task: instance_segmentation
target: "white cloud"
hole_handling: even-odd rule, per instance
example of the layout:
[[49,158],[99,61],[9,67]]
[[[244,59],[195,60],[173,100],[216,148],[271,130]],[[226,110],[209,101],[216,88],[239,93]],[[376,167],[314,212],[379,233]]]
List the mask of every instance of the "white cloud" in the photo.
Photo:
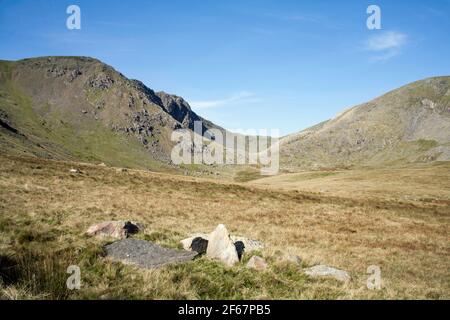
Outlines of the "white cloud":
[[189,104],[194,108],[199,109],[203,109],[219,107],[224,106],[231,105],[239,103],[253,103],[259,100],[255,97],[255,94],[247,91],[241,91],[226,98],[214,100],[210,100],[190,101]]
[[372,57],[371,60],[376,61],[385,61],[394,57],[401,53],[401,50],[407,42],[407,35],[399,32],[393,31],[389,31],[381,34],[374,35],[367,40],[365,44],[365,49],[369,51],[378,53],[377,55]]

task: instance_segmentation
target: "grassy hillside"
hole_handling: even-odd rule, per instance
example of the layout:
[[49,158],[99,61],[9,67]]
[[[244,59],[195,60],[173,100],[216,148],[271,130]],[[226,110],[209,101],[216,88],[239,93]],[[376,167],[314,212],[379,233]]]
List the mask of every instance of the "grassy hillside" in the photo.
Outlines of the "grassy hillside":
[[364,165],[377,166],[387,166],[420,163],[427,163],[435,161],[450,161],[450,77],[438,77],[424,80],[413,83],[388,93],[372,101],[352,108],[343,112],[334,119],[292,135],[285,137],[282,141],[281,153],[283,165],[288,168],[333,168]]
[[[309,191],[276,190],[269,187],[227,183],[134,170],[119,172],[113,168],[0,154],[0,272],[6,280],[0,284],[0,298],[53,299],[107,298],[142,299],[350,299],[371,298],[394,299],[450,299],[449,260],[450,249],[448,239],[450,194],[448,165],[417,167],[413,174],[412,169],[385,171],[380,174],[354,172],[310,172],[301,177],[293,176],[288,179],[308,185],[316,180],[325,179],[321,186],[330,186],[328,192],[319,195],[317,188]],[[84,233],[90,224],[112,219],[136,220],[146,225],[145,233],[136,236],[170,247],[179,247],[179,241],[191,233],[212,231],[218,223],[225,223],[232,233],[264,241],[266,247],[260,254],[270,262],[269,270],[262,272],[249,271],[241,264],[230,269],[203,257],[186,264],[149,271],[105,259],[102,248],[109,241],[86,237]],[[297,254],[303,258],[302,267],[323,263],[346,270],[352,275],[352,281],[346,285],[333,280],[308,278],[300,267],[278,262],[276,257],[281,251]],[[67,266],[75,264],[81,267],[82,287],[80,291],[68,291],[65,286]],[[382,271],[383,289],[378,292],[366,289],[367,269],[369,265],[379,265]],[[387,178],[397,183],[383,189],[380,181]],[[378,189],[365,188],[360,194],[354,187],[377,185]],[[392,199],[393,189],[405,197]],[[428,190],[426,197],[418,197],[418,190]],[[81,170],[81,174],[70,174],[71,167]]]

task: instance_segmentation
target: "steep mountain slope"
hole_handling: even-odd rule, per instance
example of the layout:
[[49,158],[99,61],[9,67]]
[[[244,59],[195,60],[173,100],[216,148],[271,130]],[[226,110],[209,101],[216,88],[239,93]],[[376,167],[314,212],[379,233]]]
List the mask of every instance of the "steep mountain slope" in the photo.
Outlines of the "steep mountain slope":
[[338,167],[356,165],[368,165],[372,166],[439,161],[450,161],[450,77],[438,77],[415,82],[388,93],[372,101],[352,108],[342,113],[335,118],[295,134],[285,137],[281,141],[281,161],[283,166],[292,168],[331,167]]
[[179,128],[194,129],[194,121],[203,121],[203,131],[212,128],[221,128],[203,119],[192,111],[188,103],[179,97],[160,92],[155,92],[136,80],[130,80],[110,67],[95,59],[84,57],[45,57],[22,60],[16,62],[0,61],[0,150],[18,153],[30,153],[47,158],[105,162],[109,164],[149,168],[159,167],[161,163],[170,163],[170,154],[173,144],[170,139],[172,131]]

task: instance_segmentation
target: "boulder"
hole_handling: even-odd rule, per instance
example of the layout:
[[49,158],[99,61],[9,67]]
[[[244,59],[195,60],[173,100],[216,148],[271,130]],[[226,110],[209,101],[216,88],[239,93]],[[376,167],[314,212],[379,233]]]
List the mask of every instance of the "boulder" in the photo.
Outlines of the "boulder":
[[152,269],[159,268],[166,265],[186,262],[192,260],[198,254],[195,252],[191,252],[183,250],[176,250],[162,247],[149,241],[134,239],[127,239],[121,240],[105,246],[106,255],[114,260],[117,260],[127,264],[134,264],[141,268]]
[[127,221],[108,221],[102,222],[97,224],[91,225],[88,229],[86,233],[91,236],[111,237],[118,239],[123,239],[127,238],[129,234],[134,234],[144,229],[142,225],[138,223]]
[[318,265],[310,268],[305,269],[304,271],[308,276],[316,278],[319,277],[330,277],[342,282],[347,282],[351,280],[351,278],[349,274],[345,271],[337,269],[324,265]]
[[228,231],[224,225],[220,224],[209,236],[209,241],[206,254],[211,258],[219,260],[228,266],[232,266],[239,261],[238,254],[235,247],[234,243],[231,238]]
[[[239,252],[243,243],[244,252],[249,252],[262,250],[264,247],[263,243],[257,240],[250,239],[240,236],[231,236],[231,240],[235,243],[235,246],[240,246],[239,249],[237,248],[239,255],[243,255],[243,252]],[[196,233],[191,235],[187,238],[180,241],[180,242],[185,250],[191,250],[191,245],[193,240],[198,237],[202,238],[209,241],[209,234],[200,233]]]
[[257,256],[252,256],[254,257],[251,257],[246,266],[249,268],[254,269],[260,271],[266,270],[268,265],[267,264],[265,260],[261,257]]

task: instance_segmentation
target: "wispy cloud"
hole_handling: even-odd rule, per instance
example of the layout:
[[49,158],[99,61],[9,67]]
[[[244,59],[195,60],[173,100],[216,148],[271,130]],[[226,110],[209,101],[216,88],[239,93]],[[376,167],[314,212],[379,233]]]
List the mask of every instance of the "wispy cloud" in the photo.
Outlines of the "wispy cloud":
[[390,59],[400,54],[403,48],[406,44],[408,39],[407,35],[400,32],[393,31],[390,31],[372,36],[368,38],[365,44],[365,50],[373,52],[377,54],[370,59],[373,61],[385,61]]
[[189,102],[192,107],[198,109],[203,109],[220,107],[225,106],[234,105],[240,103],[253,103],[258,101],[258,100],[254,93],[246,91],[241,91],[230,96],[226,98],[214,100],[207,100],[191,101]]

